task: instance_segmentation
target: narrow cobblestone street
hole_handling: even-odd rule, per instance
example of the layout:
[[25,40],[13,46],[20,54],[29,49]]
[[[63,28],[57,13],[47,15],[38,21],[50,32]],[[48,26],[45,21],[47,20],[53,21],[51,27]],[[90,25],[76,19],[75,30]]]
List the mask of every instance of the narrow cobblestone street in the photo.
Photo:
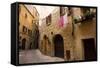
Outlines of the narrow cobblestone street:
[[64,59],[56,57],[52,57],[44,55],[37,49],[33,50],[31,50],[21,51],[19,54],[19,62],[20,64],[27,63],[37,63],[50,62],[59,62],[60,60],[60,62],[65,60]]
[[[55,62],[68,61],[85,60],[97,60],[96,47],[96,9],[91,7],[91,8],[81,7],[77,7],[61,6],[48,6],[30,5],[26,5],[20,4],[19,7],[19,23],[18,21],[19,29],[19,36],[18,41],[19,45],[18,46],[20,51],[19,54],[19,64],[37,63]],[[45,13],[44,11],[45,9]]]

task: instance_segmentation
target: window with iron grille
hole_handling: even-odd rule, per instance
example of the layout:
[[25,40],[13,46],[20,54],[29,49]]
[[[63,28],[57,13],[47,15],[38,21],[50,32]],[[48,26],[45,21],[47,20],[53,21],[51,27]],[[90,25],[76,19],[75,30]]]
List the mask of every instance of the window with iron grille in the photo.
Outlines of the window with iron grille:
[[51,23],[51,14],[47,17],[46,18],[46,24],[48,27]]

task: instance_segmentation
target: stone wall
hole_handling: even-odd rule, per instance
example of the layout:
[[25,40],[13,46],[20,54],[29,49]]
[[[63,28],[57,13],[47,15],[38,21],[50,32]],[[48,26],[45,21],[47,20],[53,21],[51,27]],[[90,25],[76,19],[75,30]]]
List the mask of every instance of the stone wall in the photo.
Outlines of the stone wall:
[[[84,49],[82,41],[82,39],[94,38],[96,41],[96,19],[88,21],[83,22],[85,23],[79,24],[81,23],[75,24],[73,21],[73,16],[71,15],[67,17],[68,21],[68,24],[67,22],[66,27],[58,27],[58,24],[60,16],[60,8],[58,7],[56,7],[54,11],[51,13],[52,19],[52,21],[50,25],[48,26],[46,26],[46,19],[44,18],[42,22],[42,24],[39,29],[40,29],[40,49],[43,54],[51,56],[55,56],[55,52],[54,45],[55,47],[53,40],[54,36],[56,36],[58,34],[62,36],[64,44],[63,47],[64,45],[64,59],[67,61],[79,60],[83,60],[85,59],[84,56]],[[82,15],[81,9],[79,8],[75,8],[75,7],[71,10],[73,10],[73,14],[74,16],[78,16]],[[46,34],[47,39],[43,40],[43,38]],[[49,40],[50,43],[49,44],[47,40]]]
[[[34,26],[36,22],[35,19],[39,17],[35,17],[35,15],[34,15],[32,16],[31,12],[29,12],[29,11],[25,5],[19,5],[19,40],[20,44],[18,45],[22,46],[22,40],[25,39],[26,40],[25,45],[25,49],[30,49],[28,48],[32,47],[33,43],[32,44],[33,38],[32,39],[33,36],[33,30],[36,28],[32,26]],[[23,28],[25,27],[26,32],[23,32]],[[34,12],[34,14],[35,14],[35,13]],[[33,17],[34,16],[34,19]],[[35,21],[35,22],[34,23],[34,21]],[[30,32],[29,33],[29,31],[30,31]]]

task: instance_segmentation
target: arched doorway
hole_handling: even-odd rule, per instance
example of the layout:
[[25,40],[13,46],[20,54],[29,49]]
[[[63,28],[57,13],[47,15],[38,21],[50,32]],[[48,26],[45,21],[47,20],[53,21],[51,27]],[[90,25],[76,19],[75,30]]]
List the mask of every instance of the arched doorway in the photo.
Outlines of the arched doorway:
[[54,36],[53,39],[54,45],[54,49],[55,53],[54,53],[56,57],[64,58],[64,44],[63,37],[59,34],[58,34]]
[[26,39],[24,39],[26,38],[22,39],[22,49],[25,50],[26,43]]
[[45,34],[43,37],[43,50],[44,54],[47,54],[47,47],[48,43],[47,45],[48,39],[48,38]]

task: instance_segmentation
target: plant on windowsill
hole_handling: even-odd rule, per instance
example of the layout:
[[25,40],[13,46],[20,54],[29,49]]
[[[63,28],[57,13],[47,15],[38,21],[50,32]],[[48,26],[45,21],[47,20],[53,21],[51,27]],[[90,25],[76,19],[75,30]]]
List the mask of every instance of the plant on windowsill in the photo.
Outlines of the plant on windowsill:
[[91,12],[89,12],[84,15],[85,16],[85,20],[90,20],[94,18],[95,17],[95,13]]
[[95,17],[95,13],[93,12],[88,12],[86,13],[82,16],[80,16],[74,17],[74,21],[76,25],[78,23],[83,23],[84,21],[88,21],[93,19]]
[[74,23],[76,24],[80,22],[81,20],[81,16],[76,16],[72,19],[74,19]]

